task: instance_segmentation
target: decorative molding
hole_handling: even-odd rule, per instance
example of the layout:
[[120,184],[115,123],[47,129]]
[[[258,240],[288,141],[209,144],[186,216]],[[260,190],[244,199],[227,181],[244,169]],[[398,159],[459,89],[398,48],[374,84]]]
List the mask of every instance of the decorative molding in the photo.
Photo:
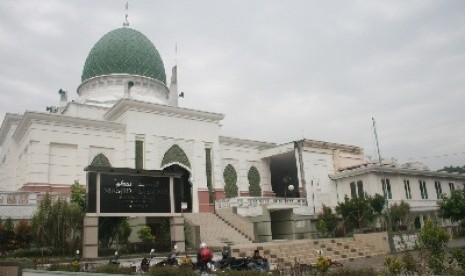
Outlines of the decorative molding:
[[334,143],[322,141],[306,139],[294,142],[303,142],[304,147],[317,148],[323,149],[338,150],[342,150],[346,152],[350,152],[356,154],[363,154],[363,148],[351,145]]
[[432,177],[439,178],[454,179],[458,180],[463,181],[465,180],[465,174],[457,174],[445,172],[428,171],[420,170],[407,169],[391,167],[383,166],[370,166],[368,167],[362,167],[350,170],[334,173],[336,174],[329,175],[330,179],[335,180],[372,173],[381,174],[395,174],[411,176],[422,177]]
[[249,147],[259,149],[263,149],[275,147],[278,144],[267,142],[250,140],[231,137],[220,136],[219,138],[220,144],[231,145],[239,146],[244,147]]
[[0,216],[4,218],[11,217],[9,218],[17,220],[20,219],[32,219],[37,209],[37,205],[2,205],[0,209]]
[[16,123],[20,122],[22,118],[22,115],[16,114],[6,113],[4,119],[0,128],[0,146],[4,144],[3,143],[5,140],[13,124]]
[[133,81],[143,87],[157,88],[152,92],[157,93],[166,98],[168,98],[169,94],[169,89],[163,83],[158,80],[149,77],[127,74],[113,74],[109,75],[105,75],[93,77],[84,81],[77,87],[77,92],[80,97],[83,93],[87,93],[92,90],[96,87],[102,87],[113,85],[121,85],[121,86],[129,81]]
[[123,131],[127,128],[124,124],[106,121],[97,120],[93,120],[86,118],[80,118],[67,116],[54,113],[46,113],[30,112],[26,112],[22,117],[18,127],[13,135],[13,139],[19,143],[19,142],[27,131],[32,123],[38,121],[44,121],[48,124],[55,122],[56,123],[70,124],[78,126],[91,127],[104,128],[119,131]]
[[299,206],[301,207],[297,207],[293,208],[293,213],[297,215],[313,215],[313,211],[312,207],[306,206]]
[[215,122],[218,122],[225,118],[223,114],[201,111],[197,110],[178,107],[154,103],[145,102],[136,100],[120,99],[104,116],[105,119],[112,121],[118,118],[122,114],[129,110],[134,110],[166,115],[172,117],[178,117],[195,120]]

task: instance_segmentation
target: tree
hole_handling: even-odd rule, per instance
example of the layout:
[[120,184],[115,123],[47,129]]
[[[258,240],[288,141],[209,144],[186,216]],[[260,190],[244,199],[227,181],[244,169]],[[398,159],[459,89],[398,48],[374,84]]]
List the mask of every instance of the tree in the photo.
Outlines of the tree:
[[60,249],[63,254],[70,253],[78,246],[80,247],[82,234],[83,220],[84,213],[77,204],[70,204],[64,199],[58,199],[56,202],[52,203],[51,196],[47,193],[40,203],[37,210],[32,219],[32,230],[34,237],[35,244],[42,249],[46,246],[51,246],[57,250]]
[[37,247],[41,249],[42,258],[43,260],[44,247],[52,243],[50,242],[52,233],[51,231],[48,231],[49,227],[49,218],[51,211],[51,197],[49,193],[46,193],[39,204],[38,208],[33,217],[31,226],[33,232],[34,242]]
[[132,231],[132,229],[127,219],[126,218],[121,224],[118,230],[118,238],[119,244],[122,246],[126,246],[126,248],[129,244],[129,236],[131,235]]
[[401,204],[394,203],[390,208],[390,215],[391,217],[394,230],[398,229],[401,225],[406,225],[409,213],[410,213],[410,205],[404,201],[402,199],[400,203]]
[[346,195],[343,202],[339,202],[336,208],[336,212],[341,215],[344,221],[344,229],[346,226],[350,229],[354,228],[359,229],[367,226],[373,222],[375,217],[373,209],[371,205],[372,198],[366,194],[364,197],[360,197],[350,198]]
[[317,227],[319,232],[324,236],[329,236],[333,234],[337,226],[338,222],[338,220],[336,214],[332,211],[331,207],[325,206],[323,203],[322,207],[322,211],[318,216],[318,223]]
[[71,187],[71,192],[70,201],[72,204],[76,204],[83,212],[85,212],[86,204],[86,192],[85,188],[80,185],[78,181],[75,180]]
[[155,240],[155,236],[152,234],[151,229],[149,226],[144,226],[138,230],[137,233],[140,240],[145,243],[153,243]]
[[121,226],[127,218],[123,217],[99,217],[99,232],[98,234],[100,243],[104,249],[109,249],[112,245],[118,238],[118,232]]
[[16,248],[15,242],[15,238],[14,225],[12,220],[9,216],[5,221],[0,223],[0,252],[3,253],[13,250]]
[[[396,268],[395,274],[399,274],[399,267],[405,275],[449,275],[449,272],[454,272],[450,275],[462,275],[464,274],[455,273],[454,270],[447,271],[444,263],[446,254],[446,248],[449,236],[445,230],[437,225],[432,220],[428,219],[418,234],[416,244],[416,253],[414,254],[407,250],[403,252],[403,255],[400,260],[394,257],[396,259],[396,263],[391,263],[391,269]],[[452,253],[449,265],[454,258],[460,267],[462,259],[460,250]],[[389,256],[386,260],[387,265],[389,262],[389,258],[394,259]],[[401,242],[405,244],[405,240]]]
[[32,240],[32,235],[31,228],[28,224],[28,220],[20,220],[18,224],[15,227],[15,237],[17,244],[19,248],[27,248]]
[[429,267],[434,275],[442,275],[445,269],[444,263],[445,253],[445,245],[449,241],[449,236],[445,230],[435,224],[429,218],[425,223],[418,236],[418,242],[421,250],[425,251],[427,256],[427,260]]
[[448,166],[450,167],[445,166],[443,169],[437,170],[439,171],[452,172],[465,173],[465,166],[460,167],[460,166],[455,167],[453,166]]
[[439,214],[441,217],[450,219],[454,221],[459,221],[463,228],[465,225],[465,189],[456,189],[458,190],[453,190],[450,197],[444,196],[442,200],[438,201],[439,210]]
[[382,213],[385,207],[386,202],[386,198],[383,196],[377,193],[371,198],[371,205],[373,209],[373,210],[377,216],[381,216]]

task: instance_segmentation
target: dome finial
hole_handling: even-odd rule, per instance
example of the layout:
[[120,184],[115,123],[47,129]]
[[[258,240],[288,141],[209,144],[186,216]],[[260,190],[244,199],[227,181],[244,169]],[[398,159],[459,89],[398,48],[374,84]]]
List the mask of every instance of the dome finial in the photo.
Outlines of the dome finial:
[[125,21],[123,22],[123,26],[127,27],[128,25],[129,27],[128,16],[128,2],[127,0],[125,7],[126,12],[125,15]]

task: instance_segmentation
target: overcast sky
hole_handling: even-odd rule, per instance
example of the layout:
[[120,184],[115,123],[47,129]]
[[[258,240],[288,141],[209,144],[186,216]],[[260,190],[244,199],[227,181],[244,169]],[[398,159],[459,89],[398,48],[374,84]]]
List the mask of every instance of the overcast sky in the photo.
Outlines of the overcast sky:
[[[179,45],[177,59],[180,91],[185,92],[185,98],[180,99],[180,106],[226,114],[221,135],[270,142],[283,143],[304,138],[362,146],[366,155],[377,158],[371,117],[375,117],[382,157],[395,157],[400,163],[420,161],[435,170],[447,165],[465,165],[465,0],[377,1],[309,1],[237,0],[233,1],[167,0],[129,0],[129,26],[140,31],[154,43],[163,59],[169,80],[175,60],[175,44]],[[26,111],[45,111],[45,106],[58,104],[60,87],[68,91],[70,100],[75,99],[85,60],[91,48],[106,33],[123,25],[126,1],[118,0],[55,0],[0,0],[0,120],[7,113],[22,113]]]

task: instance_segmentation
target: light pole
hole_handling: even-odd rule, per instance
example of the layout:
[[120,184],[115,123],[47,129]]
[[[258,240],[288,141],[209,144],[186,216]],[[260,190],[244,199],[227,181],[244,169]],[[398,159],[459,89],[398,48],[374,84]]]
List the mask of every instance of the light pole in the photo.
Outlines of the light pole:
[[286,201],[287,197],[287,191],[288,189],[291,193],[293,191],[295,187],[291,184],[287,185],[291,180],[291,177],[289,176],[287,176],[283,178],[283,182],[285,183],[284,188],[284,197]]

